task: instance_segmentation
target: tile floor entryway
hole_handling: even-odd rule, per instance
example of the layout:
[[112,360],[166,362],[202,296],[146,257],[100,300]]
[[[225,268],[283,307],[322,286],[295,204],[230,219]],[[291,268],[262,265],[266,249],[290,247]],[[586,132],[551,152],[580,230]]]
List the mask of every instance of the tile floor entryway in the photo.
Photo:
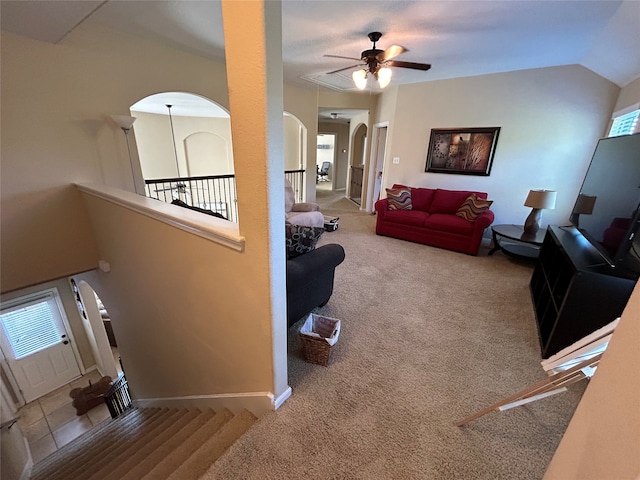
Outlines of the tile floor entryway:
[[[18,409],[18,422],[29,444],[34,464],[40,461],[84,433],[111,417],[106,404],[96,406],[83,415],[78,416],[72,404],[72,399],[69,395],[72,389],[85,387],[100,380],[101,376],[98,371],[93,371],[54,391]],[[111,347],[118,374],[123,373],[119,362],[120,356],[117,348]]]
[[18,412],[19,418],[18,422],[29,444],[34,464],[38,462],[100,423],[110,418],[106,404],[102,404],[90,410],[84,415],[78,416],[75,409],[72,405],[72,400],[68,393],[74,388],[88,387],[90,381],[95,384],[102,377],[98,372],[94,371],[20,408]]

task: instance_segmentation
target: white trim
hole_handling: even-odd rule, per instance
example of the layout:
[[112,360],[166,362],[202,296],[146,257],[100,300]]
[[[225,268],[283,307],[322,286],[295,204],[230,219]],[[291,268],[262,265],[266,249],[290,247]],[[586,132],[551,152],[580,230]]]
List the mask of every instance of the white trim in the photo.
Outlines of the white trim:
[[103,185],[89,184],[75,184],[81,192],[109,202],[198,236],[223,245],[240,252],[244,251],[245,238],[239,234],[238,224],[172,205],[161,201],[152,199],[126,191]]
[[273,394],[269,392],[238,393],[173,397],[151,398],[139,399],[133,400],[133,404],[137,408],[210,408],[217,411],[226,408],[234,413],[238,413],[244,409],[248,410],[259,418],[272,411],[280,407],[285,400],[291,395],[290,387],[275,400]]
[[634,104],[624,108],[617,111],[612,114],[612,120],[616,119],[616,118],[627,114],[639,109],[640,107],[640,102]]
[[381,129],[386,128],[383,162],[383,180],[388,171],[387,161],[390,130],[390,121],[385,121],[373,124],[372,129],[370,148],[369,162],[367,174],[368,180],[366,201],[361,203],[361,208],[359,209],[369,212],[374,212],[375,210],[373,199],[375,184],[375,177],[377,166],[378,149],[377,147]]
[[291,396],[292,392],[292,391],[291,387],[288,387],[280,396],[274,399],[273,400],[273,404],[274,410],[276,410]]
[[549,391],[510,403],[498,407],[498,411],[505,411],[512,408],[520,406],[551,396],[568,391],[566,387],[562,387],[557,389]]

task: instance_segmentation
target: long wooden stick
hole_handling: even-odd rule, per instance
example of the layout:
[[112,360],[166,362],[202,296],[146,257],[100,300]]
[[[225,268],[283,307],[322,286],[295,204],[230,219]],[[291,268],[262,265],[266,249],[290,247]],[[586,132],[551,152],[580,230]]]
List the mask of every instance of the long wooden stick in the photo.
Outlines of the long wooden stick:
[[460,421],[454,424],[459,427],[495,410],[499,410],[499,407],[527,398],[541,394],[559,387],[573,383],[586,377],[580,373],[583,368],[596,366],[602,357],[602,352],[595,356],[578,364],[566,370],[557,373],[524,389],[517,393],[472,415],[467,417]]

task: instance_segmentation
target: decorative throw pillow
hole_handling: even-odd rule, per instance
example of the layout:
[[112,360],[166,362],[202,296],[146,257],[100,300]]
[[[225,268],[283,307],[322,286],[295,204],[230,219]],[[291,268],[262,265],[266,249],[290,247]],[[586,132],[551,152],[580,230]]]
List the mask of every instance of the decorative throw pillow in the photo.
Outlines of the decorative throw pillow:
[[309,252],[315,249],[318,240],[325,231],[323,227],[311,227],[300,225],[286,224],[285,226],[287,258],[292,258]]
[[388,188],[386,189],[388,205],[388,210],[412,210],[411,192],[411,188],[394,188],[390,189]]
[[456,213],[456,215],[468,221],[473,222],[481,214],[489,209],[493,201],[480,198],[475,194],[470,194],[460,207]]

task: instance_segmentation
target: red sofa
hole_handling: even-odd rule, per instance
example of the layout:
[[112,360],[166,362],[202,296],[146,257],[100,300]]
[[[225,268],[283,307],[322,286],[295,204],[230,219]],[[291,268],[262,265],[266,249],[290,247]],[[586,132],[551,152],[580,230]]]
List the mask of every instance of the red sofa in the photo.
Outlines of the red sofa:
[[[411,191],[411,210],[390,210],[388,199],[380,199],[375,205],[377,215],[376,234],[388,236],[442,248],[453,250],[472,255],[477,255],[483,235],[485,229],[493,223],[494,213],[488,209],[479,214],[474,221],[470,221],[457,215],[458,210],[470,194],[475,194],[479,198],[487,200],[487,193],[479,192],[409,187]],[[402,185],[394,185],[393,188],[408,188]]]

